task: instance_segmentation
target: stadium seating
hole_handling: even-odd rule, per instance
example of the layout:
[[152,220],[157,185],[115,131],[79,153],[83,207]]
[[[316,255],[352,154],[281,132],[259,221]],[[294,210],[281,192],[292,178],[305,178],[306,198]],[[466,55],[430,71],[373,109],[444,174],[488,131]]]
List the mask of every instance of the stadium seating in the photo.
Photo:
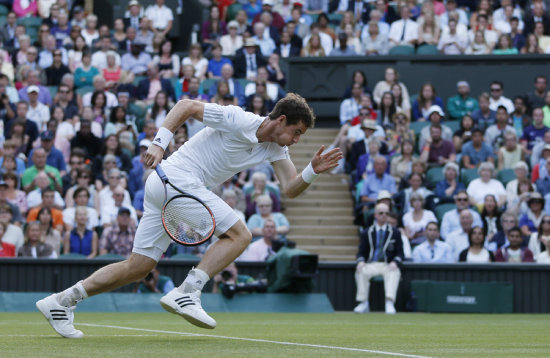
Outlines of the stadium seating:
[[460,127],[460,120],[454,120],[450,121],[445,121],[443,124],[450,128],[453,133],[459,129]]
[[419,55],[435,55],[439,54],[439,51],[435,45],[420,45],[416,50],[416,54]]
[[392,48],[391,48],[389,52],[390,55],[413,55],[415,51],[413,46],[396,46]]
[[479,178],[478,170],[479,169],[475,168],[473,169],[462,169],[460,177],[460,181],[467,187],[472,180]]
[[425,126],[426,128],[431,123],[427,121],[420,121],[418,122],[414,122],[410,123],[410,127],[414,132],[417,137]]
[[78,88],[75,92],[81,96],[84,96],[86,94],[94,91],[94,87],[90,86],[83,86],[85,87]]
[[456,209],[456,205],[451,203],[448,203],[444,204],[439,204],[435,209],[435,214],[439,222],[441,223],[442,220],[445,213],[452,210]]
[[434,167],[429,169],[426,175],[427,188],[431,189],[435,188],[436,184],[440,181],[444,179],[443,167]]
[[497,180],[499,180],[505,186],[511,181],[517,178],[513,169],[502,169],[504,170],[500,170],[497,174]]
[[0,15],[5,16],[8,14],[9,10],[5,5],[0,5]]

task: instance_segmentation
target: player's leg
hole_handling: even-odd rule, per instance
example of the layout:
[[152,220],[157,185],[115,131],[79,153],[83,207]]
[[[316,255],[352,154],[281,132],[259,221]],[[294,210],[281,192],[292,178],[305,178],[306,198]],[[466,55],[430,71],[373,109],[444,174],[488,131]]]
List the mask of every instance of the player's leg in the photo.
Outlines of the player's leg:
[[[74,328],[73,322],[74,316],[73,311],[77,303],[90,296],[109,291],[135,281],[146,276],[156,265],[160,257],[167,247],[170,241],[166,236],[162,227],[160,208],[165,194],[157,175],[151,175],[146,184],[145,211],[135,236],[133,253],[128,260],[109,265],[98,270],[86,279],[63,291],[44,298],[35,304],[57,333],[64,337],[71,338],[79,338],[83,336],[82,332]],[[149,179],[156,177],[157,181]]]

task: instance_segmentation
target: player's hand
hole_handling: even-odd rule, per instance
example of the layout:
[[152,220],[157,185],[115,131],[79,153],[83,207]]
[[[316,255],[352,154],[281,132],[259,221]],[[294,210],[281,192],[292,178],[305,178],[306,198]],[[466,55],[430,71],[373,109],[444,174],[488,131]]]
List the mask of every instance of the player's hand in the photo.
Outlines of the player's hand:
[[312,167],[316,174],[320,174],[337,167],[339,160],[343,158],[343,154],[339,148],[335,148],[324,154],[325,146],[321,146],[317,153],[316,153],[311,161]]
[[146,166],[151,168],[153,169],[162,161],[164,153],[164,150],[160,147],[156,145],[152,144],[148,147],[148,148],[145,154],[143,161]]

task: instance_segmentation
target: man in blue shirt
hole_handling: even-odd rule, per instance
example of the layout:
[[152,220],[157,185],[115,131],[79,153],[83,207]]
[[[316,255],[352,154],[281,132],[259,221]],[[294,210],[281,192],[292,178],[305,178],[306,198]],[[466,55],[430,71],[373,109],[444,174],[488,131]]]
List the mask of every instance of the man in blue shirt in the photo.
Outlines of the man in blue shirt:
[[475,123],[480,129],[484,130],[496,122],[496,111],[494,111],[489,108],[490,104],[490,97],[487,93],[483,93],[479,96],[478,103],[480,107],[471,114],[473,119]]
[[462,150],[462,159],[464,167],[470,169],[476,168],[480,164],[483,162],[488,161],[492,162],[494,165],[494,160],[493,151],[491,147],[485,143],[482,130],[478,128],[474,128],[472,132],[472,140],[463,145]]
[[396,192],[396,186],[395,179],[390,175],[386,173],[387,165],[387,161],[385,157],[381,156],[374,157],[374,167],[375,175],[368,175],[360,192],[361,202],[366,203],[366,205],[371,206],[377,201],[379,191],[386,190],[393,194]]
[[413,249],[412,256],[413,262],[418,263],[450,263],[454,262],[453,252],[451,246],[440,240],[439,226],[438,226],[437,222],[431,222],[426,225],[425,233],[426,241],[425,241]]
[[[47,155],[46,164],[55,168],[59,171],[60,175],[63,176],[66,174],[66,163],[64,158],[62,152],[53,146],[53,142],[55,137],[54,133],[50,131],[46,131],[41,134],[41,146],[45,151]],[[30,152],[27,167],[32,167],[34,164],[32,159],[34,153],[34,149]]]
[[523,132],[523,135],[520,140],[522,145],[526,150],[529,155],[530,155],[533,148],[536,144],[543,141],[544,135],[549,129],[545,126],[543,122],[544,118],[544,114],[542,108],[534,108],[532,115],[533,119],[533,123],[525,128]]
[[467,209],[471,213],[473,218],[473,222],[472,227],[482,227],[482,221],[480,216],[478,212],[473,209],[469,208],[469,197],[466,190],[461,190],[455,197],[456,209],[451,210],[445,213],[442,220],[441,225],[441,229],[440,234],[443,239],[447,238],[449,234],[461,228],[460,224],[459,215],[461,211]]
[[215,43],[212,48],[212,56],[213,56],[211,60],[209,60],[207,71],[209,78],[221,79],[221,70],[224,64],[228,64],[233,65],[231,60],[227,58],[222,57],[222,47],[219,43]]

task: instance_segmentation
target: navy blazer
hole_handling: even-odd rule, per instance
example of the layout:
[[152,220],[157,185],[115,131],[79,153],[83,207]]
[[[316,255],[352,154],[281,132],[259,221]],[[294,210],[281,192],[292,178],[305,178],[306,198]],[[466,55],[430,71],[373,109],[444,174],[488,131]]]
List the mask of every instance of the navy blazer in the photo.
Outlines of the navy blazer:
[[[144,100],[148,97],[150,86],[150,81],[147,77],[139,82],[137,92],[137,96],[140,100]],[[175,93],[172,85],[170,81],[161,77],[161,86],[162,90],[167,92],[172,101],[176,102]]]
[[[395,228],[388,225],[385,234],[383,245],[383,251],[385,254],[385,262],[388,263],[394,261],[399,265],[401,264],[404,258],[403,246],[400,232]],[[360,242],[358,252],[356,258],[357,262],[371,262],[374,254],[374,244],[376,241],[376,235],[375,226],[374,224],[362,232],[360,238]]]

